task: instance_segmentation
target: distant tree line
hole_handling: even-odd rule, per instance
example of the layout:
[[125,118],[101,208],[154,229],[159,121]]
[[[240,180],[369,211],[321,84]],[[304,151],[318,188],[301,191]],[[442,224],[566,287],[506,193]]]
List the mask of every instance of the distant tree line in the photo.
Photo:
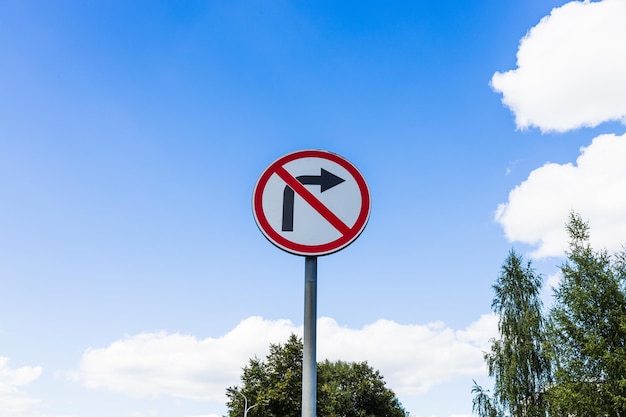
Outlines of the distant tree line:
[[589,243],[589,227],[579,214],[571,213],[566,226],[570,241],[565,261],[560,267],[561,279],[554,291],[554,305],[545,312],[540,297],[542,279],[534,270],[530,262],[525,262],[513,249],[509,254],[494,285],[493,311],[498,315],[499,337],[491,342],[491,349],[484,356],[493,385],[492,390],[486,390],[475,382],[473,389],[473,411],[481,417],[626,417],[626,250],[611,255],[605,250],[594,250]]

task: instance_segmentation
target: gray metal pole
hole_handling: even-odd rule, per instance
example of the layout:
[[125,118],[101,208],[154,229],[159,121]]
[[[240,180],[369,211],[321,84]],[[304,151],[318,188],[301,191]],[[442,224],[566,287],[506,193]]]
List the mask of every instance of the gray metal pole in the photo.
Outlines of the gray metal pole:
[[316,370],[316,344],[317,292],[317,257],[308,255],[305,259],[305,301],[304,324],[303,354],[302,391],[302,417],[316,417],[316,383],[317,379]]

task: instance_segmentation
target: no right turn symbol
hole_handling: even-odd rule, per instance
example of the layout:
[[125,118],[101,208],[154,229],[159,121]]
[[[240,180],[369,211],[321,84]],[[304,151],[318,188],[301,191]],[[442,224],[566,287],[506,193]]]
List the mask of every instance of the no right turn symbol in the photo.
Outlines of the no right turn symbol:
[[279,248],[298,255],[315,256],[329,254],[342,249],[351,243],[360,235],[368,220],[370,211],[370,196],[368,188],[363,177],[354,165],[338,155],[323,151],[310,150],[293,153],[285,156],[276,161],[265,170],[258,181],[253,194],[253,210],[258,226],[266,237]]

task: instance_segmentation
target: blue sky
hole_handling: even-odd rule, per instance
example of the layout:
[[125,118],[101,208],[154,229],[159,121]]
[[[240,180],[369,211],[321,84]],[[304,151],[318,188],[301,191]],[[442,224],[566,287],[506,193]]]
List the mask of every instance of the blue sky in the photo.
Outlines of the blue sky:
[[318,259],[318,359],[366,360],[379,371],[413,417],[470,416],[472,378],[488,385],[481,354],[496,333],[496,319],[490,315],[491,287],[510,248],[516,248],[546,279],[546,304],[565,248],[564,224],[571,209],[590,221],[594,245],[618,250],[626,233],[625,102],[624,1],[591,2],[535,1],[246,2],[68,1],[0,1],[0,417],[213,417],[225,414],[225,387],[237,384],[241,368],[251,356],[264,357],[269,343],[284,342],[291,332],[302,334],[305,259],[277,250],[260,234],[252,214],[252,189],[264,169],[280,156],[302,149],[324,149],[341,155],[355,164],[367,180],[372,196],[372,212],[364,233],[345,250]]

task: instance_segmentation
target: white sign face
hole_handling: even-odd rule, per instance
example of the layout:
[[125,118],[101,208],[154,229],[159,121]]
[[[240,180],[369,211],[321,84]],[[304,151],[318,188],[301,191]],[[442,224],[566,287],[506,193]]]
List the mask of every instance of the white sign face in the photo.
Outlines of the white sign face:
[[370,197],[368,188],[360,172],[350,163],[338,155],[323,151],[310,150],[296,152],[282,157],[267,168],[261,176],[255,188],[253,198],[253,210],[258,226],[266,237],[279,248],[298,255],[315,256],[328,254],[342,249],[354,241],[363,230],[369,217],[370,207]]

